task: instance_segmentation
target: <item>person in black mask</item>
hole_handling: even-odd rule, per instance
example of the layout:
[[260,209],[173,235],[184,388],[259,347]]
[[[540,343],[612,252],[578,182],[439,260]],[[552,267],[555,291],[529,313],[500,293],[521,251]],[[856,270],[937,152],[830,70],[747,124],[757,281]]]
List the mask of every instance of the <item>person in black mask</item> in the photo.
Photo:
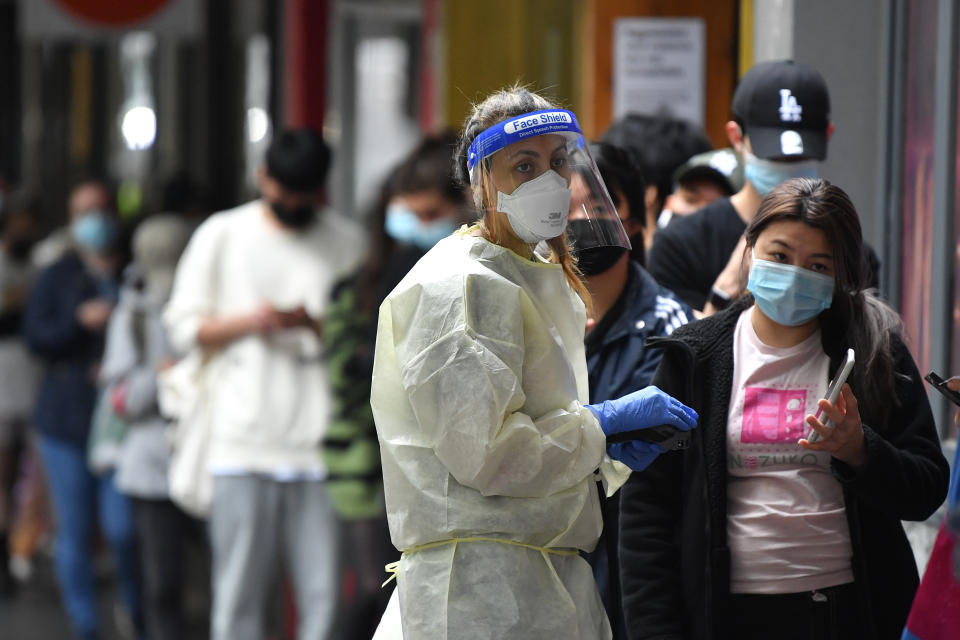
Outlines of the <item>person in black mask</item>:
[[30,355],[20,334],[21,319],[35,272],[30,260],[30,254],[36,235],[36,226],[32,217],[24,212],[6,209],[0,217],[0,380],[4,380],[0,387],[0,598],[13,593],[15,582],[9,568],[8,537],[13,525],[14,487],[21,466],[30,454],[28,432],[39,371],[37,363]]
[[305,230],[316,222],[318,209],[324,202],[324,183],[330,159],[329,149],[317,133],[310,130],[284,131],[267,151],[265,164],[258,169],[258,186],[270,213],[277,223],[294,231]]
[[326,372],[324,325],[333,284],[356,268],[365,253],[366,239],[360,227],[323,205],[330,151],[319,134],[309,128],[280,131],[271,144],[257,179],[263,198],[211,216],[194,233],[178,265],[170,299],[163,316],[174,349],[206,361],[199,374],[206,382],[201,398],[209,412],[209,467],[214,479],[208,518],[212,558],[213,596],[210,637],[214,640],[251,640],[266,635],[266,611],[280,565],[285,568],[293,588],[298,614],[298,638],[328,638],[337,603],[338,524],[324,480],[329,474],[317,450],[329,426],[332,400]]
[[[694,319],[691,308],[655,281],[640,263],[632,259],[629,251],[621,247],[588,247],[587,236],[581,233],[584,221],[577,218],[579,199],[591,197],[586,190],[577,188],[578,181],[574,180],[568,232],[577,256],[578,264],[593,302],[589,315],[585,340],[591,402],[603,402],[648,386],[660,359],[660,349],[646,347],[647,338],[669,335],[678,327]],[[627,151],[610,143],[591,143],[590,149],[616,210],[610,213],[619,217],[633,244],[642,247],[645,218],[644,196],[646,188],[641,171]],[[604,528],[596,549],[589,557],[611,624],[615,640],[626,637],[621,613],[617,567],[618,498],[614,497],[603,502]]]

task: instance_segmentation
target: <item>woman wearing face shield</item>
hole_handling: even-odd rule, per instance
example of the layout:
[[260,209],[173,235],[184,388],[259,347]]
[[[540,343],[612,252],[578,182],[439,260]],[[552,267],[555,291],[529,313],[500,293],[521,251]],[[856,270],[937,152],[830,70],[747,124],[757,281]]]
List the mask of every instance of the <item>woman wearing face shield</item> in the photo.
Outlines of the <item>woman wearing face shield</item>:
[[[584,354],[585,292],[564,234],[571,204],[570,177],[576,173],[595,183],[595,191],[604,193],[574,115],[521,88],[496,93],[473,109],[458,147],[457,170],[473,191],[480,221],[439,242],[389,295],[380,309],[371,401],[381,446],[387,508],[392,540],[403,555],[396,568],[398,588],[376,637],[395,637],[401,620],[404,640],[609,639],[610,630],[589,565],[579,555],[595,546],[602,525],[595,476],[598,469],[610,488],[620,485],[629,469],[641,470],[664,449],[639,441],[612,446],[607,457],[606,435],[665,424],[688,430],[696,424],[696,414],[654,387],[596,406],[587,405],[587,374]],[[598,224],[593,242],[629,246],[621,225]],[[598,218],[587,200],[580,213],[586,219]],[[615,208],[606,201],[605,218]]]
[[[751,262],[746,295],[718,314],[679,329],[661,342],[665,351],[653,381],[699,411],[702,423],[682,461],[663,456],[647,472],[631,477],[621,492],[620,570],[628,638],[847,639],[899,639],[918,582],[916,565],[900,520],[924,520],[937,509],[947,492],[948,472],[923,383],[902,336],[899,316],[865,288],[865,264],[860,222],[848,195],[824,180],[800,178],[787,181],[766,195],[744,236]],[[835,403],[823,398],[848,349],[854,349],[856,362]]]

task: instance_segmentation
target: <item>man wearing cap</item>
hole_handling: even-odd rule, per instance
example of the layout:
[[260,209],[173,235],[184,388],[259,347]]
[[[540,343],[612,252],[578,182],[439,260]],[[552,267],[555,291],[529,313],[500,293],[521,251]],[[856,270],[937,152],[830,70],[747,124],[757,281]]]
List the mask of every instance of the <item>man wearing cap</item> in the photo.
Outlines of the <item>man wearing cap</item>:
[[754,217],[764,196],[781,183],[792,178],[818,176],[818,162],[826,158],[827,142],[832,132],[828,91],[822,76],[813,68],[800,62],[786,60],[758,64],[748,71],[737,87],[732,102],[733,119],[727,123],[726,129],[732,148],[743,158],[745,183],[736,194],[715,201],[693,214],[676,220],[658,233],[648,256],[648,269],[657,280],[694,308],[710,313],[724,307],[739,293],[738,270],[743,248],[739,244],[746,227]]
[[674,189],[664,202],[664,207],[656,223],[661,229],[667,226],[675,216],[684,216],[694,213],[712,202],[721,198],[728,198],[741,189],[744,182],[742,161],[731,147],[695,154],[676,170],[673,175]]

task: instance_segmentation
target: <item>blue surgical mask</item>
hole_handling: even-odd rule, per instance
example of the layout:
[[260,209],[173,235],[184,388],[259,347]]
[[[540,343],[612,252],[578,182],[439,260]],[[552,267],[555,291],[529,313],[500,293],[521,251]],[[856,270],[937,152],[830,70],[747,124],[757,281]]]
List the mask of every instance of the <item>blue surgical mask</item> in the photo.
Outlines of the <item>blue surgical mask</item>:
[[78,248],[96,253],[103,253],[110,249],[118,234],[117,225],[111,216],[100,210],[94,210],[83,214],[71,224],[71,231]]
[[761,196],[765,196],[771,191],[785,181],[795,178],[816,178],[818,174],[818,163],[814,160],[790,162],[776,161],[761,159],[744,149],[743,155],[745,179],[750,182]]
[[801,267],[768,261],[754,258],[747,287],[761,311],[770,319],[783,326],[799,326],[809,321],[831,306],[834,287],[834,277],[818,273]]
[[453,233],[457,227],[453,219],[445,217],[424,224],[414,212],[399,204],[394,204],[389,206],[386,217],[385,230],[388,235],[397,241],[412,245],[424,251],[428,250],[441,240]]

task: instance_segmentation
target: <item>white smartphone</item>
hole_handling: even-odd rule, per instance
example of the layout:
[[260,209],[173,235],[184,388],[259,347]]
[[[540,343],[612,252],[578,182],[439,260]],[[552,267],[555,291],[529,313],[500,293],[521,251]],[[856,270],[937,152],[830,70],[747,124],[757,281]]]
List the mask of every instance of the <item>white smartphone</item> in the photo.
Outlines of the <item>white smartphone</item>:
[[[835,404],[839,398],[843,384],[845,383],[855,363],[855,355],[853,349],[848,349],[846,359],[840,370],[834,379],[829,385],[827,393],[825,397],[831,404]],[[816,442],[822,438],[817,431],[811,429],[811,435],[806,439],[810,442]],[[821,422],[828,428],[833,428],[834,424],[827,418]],[[815,417],[820,418],[822,412],[818,407]]]

